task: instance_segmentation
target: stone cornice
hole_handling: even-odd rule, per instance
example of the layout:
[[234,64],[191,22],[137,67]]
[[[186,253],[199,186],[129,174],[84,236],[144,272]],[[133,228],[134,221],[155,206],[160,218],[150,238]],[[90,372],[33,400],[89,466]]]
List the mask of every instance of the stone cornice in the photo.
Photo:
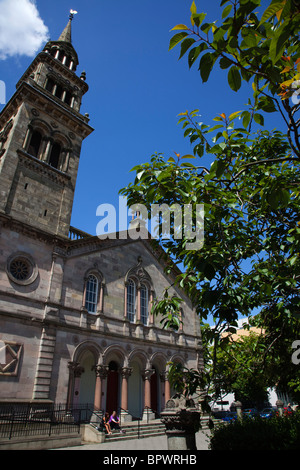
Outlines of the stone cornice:
[[17,152],[20,161],[23,165],[41,175],[41,176],[45,176],[49,179],[58,184],[64,186],[70,181],[71,177],[67,174],[55,168],[33,156],[27,153],[24,150],[20,149]]
[[18,82],[16,86],[18,88],[24,80],[28,80],[27,79],[35,69],[40,62],[47,63],[58,71],[67,78],[75,82],[79,89],[80,87],[84,94],[88,91],[89,87],[87,83],[78,77],[76,73],[64,65],[58,60],[53,57],[48,53],[41,51],[35,58],[23,75]]
[[[62,124],[69,125],[71,131],[81,134],[84,139],[95,130],[88,124],[89,119],[85,117],[51,95],[36,84],[32,85],[23,81],[20,86],[0,113],[0,129],[2,129],[10,118],[16,113],[22,103],[27,100],[36,106],[38,100],[41,108],[44,106],[48,115],[51,115],[51,112],[55,113],[55,120],[59,120],[58,111],[60,112]],[[51,109],[49,109],[49,104],[52,104]]]

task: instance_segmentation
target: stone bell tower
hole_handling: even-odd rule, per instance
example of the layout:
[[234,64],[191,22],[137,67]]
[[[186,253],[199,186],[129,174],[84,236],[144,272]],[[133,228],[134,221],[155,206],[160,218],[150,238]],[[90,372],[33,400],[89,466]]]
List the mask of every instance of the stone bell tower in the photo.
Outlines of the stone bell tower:
[[79,77],[76,72],[79,63],[77,54],[72,44],[71,31],[73,16],[72,10],[68,23],[57,41],[49,41],[41,52],[35,58],[17,84],[16,91],[0,114],[0,212],[7,217],[52,234],[67,237],[69,229],[76,181],[82,142],[93,130],[89,125],[89,117],[80,113],[82,97],[88,90],[84,71]]

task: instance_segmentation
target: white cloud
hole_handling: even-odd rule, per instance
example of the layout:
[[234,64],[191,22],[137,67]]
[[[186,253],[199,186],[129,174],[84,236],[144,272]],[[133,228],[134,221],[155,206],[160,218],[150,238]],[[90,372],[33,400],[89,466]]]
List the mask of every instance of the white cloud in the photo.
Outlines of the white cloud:
[[31,57],[35,55],[48,40],[49,36],[48,28],[41,19],[34,0],[0,0],[0,59],[7,59],[8,57],[24,55]]

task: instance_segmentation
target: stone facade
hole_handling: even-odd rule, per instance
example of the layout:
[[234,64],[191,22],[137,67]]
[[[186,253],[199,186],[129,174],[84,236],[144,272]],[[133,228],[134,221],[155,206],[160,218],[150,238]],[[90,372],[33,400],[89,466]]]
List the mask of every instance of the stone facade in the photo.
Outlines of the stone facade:
[[[30,402],[35,401],[77,404],[89,403],[96,408],[112,410],[117,408],[138,417],[145,411],[161,412],[171,393],[167,377],[168,362],[177,360],[189,367],[198,368],[202,366],[201,343],[199,320],[189,300],[182,291],[172,285],[174,279],[164,273],[164,262],[148,240],[125,238],[103,240],[80,232],[77,238],[69,237],[70,217],[82,141],[92,131],[87,118],[79,114],[82,96],[87,90],[84,76],[78,78],[74,70],[78,62],[74,48],[66,41],[71,27],[70,20],[62,36],[64,40],[48,43],[42,53],[38,55],[20,81],[17,91],[0,115],[0,185],[1,189],[0,230],[0,401]],[[178,331],[162,330],[160,318],[151,316],[151,301],[160,297],[168,286],[172,294],[182,297],[183,326]],[[67,102],[45,90],[50,69],[51,80],[59,75],[72,92]],[[33,132],[37,128],[43,137],[39,143],[40,152],[33,156],[34,146]],[[53,165],[51,145],[58,139],[60,143],[60,154]],[[68,68],[65,60],[68,52]]]

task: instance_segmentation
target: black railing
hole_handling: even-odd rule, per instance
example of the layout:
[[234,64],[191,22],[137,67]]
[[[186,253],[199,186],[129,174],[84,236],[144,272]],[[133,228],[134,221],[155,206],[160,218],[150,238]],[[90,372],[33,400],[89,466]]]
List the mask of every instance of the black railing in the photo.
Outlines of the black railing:
[[[133,422],[137,422],[137,438],[140,439],[141,435],[141,422],[145,422],[148,424],[150,420],[149,416],[153,416],[153,412],[155,414],[155,418],[157,418],[161,415],[156,411],[152,410],[150,407],[146,406],[143,413],[141,417],[136,417],[127,411],[129,410],[125,410],[122,408],[118,408],[119,412],[120,426],[122,426],[122,412],[123,412],[131,416]],[[142,420],[145,414],[146,411],[146,420]]]
[[54,435],[70,433],[80,433],[80,424],[89,422],[92,412],[90,405],[88,404],[70,408],[62,404],[34,404],[0,404],[0,438],[4,438],[11,439],[15,437],[25,437],[43,435],[53,436]]

